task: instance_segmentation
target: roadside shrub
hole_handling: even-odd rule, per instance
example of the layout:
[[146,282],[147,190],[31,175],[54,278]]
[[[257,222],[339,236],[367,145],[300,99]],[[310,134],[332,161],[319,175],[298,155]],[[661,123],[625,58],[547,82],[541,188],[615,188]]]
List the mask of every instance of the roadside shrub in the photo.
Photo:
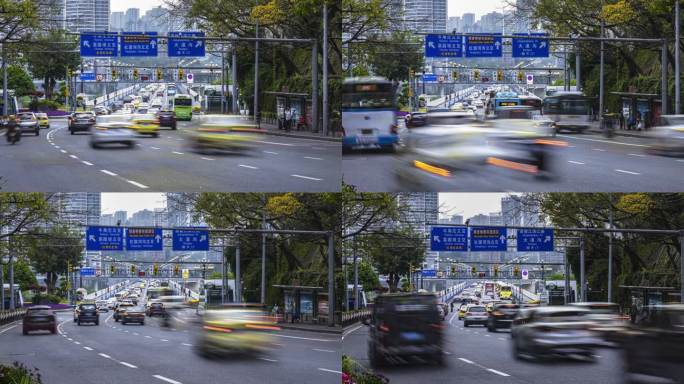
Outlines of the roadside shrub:
[[11,366],[0,364],[0,384],[42,384],[41,376],[37,368],[31,369],[18,362],[14,362]]

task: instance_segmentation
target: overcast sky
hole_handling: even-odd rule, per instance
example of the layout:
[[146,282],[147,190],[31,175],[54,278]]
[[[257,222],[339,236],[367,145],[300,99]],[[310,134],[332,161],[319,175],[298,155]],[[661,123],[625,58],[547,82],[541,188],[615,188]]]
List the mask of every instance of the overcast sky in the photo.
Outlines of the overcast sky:
[[472,2],[461,0],[448,0],[447,7],[448,5],[448,16],[460,16],[464,13],[474,13],[476,16],[476,20],[482,15],[493,11],[497,11],[501,12],[501,8],[507,4],[507,0],[479,0]]
[[449,217],[455,214],[462,215],[464,220],[472,217],[478,214],[487,214],[501,211],[501,198],[511,194],[505,193],[439,193],[439,200],[441,216]]
[[154,210],[154,208],[165,208],[165,193],[101,193],[101,214],[110,214],[120,210],[124,210],[131,214],[134,212],[146,209],[150,210]]
[[139,8],[141,16],[146,11],[150,9],[158,6],[163,5],[163,0],[118,0],[110,2],[111,12],[120,11],[124,11],[129,8]]

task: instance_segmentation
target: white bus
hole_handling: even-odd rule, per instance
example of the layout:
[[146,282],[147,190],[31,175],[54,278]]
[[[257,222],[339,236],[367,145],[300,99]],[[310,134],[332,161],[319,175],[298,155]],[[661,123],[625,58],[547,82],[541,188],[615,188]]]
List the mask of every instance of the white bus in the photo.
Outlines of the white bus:
[[[14,284],[14,302],[15,308],[20,308],[24,306],[24,300],[20,288],[18,284]],[[10,309],[10,285],[7,283],[3,284],[4,298],[4,302],[0,309]]]
[[557,132],[564,130],[569,130],[575,132],[582,132],[590,128],[592,117],[591,108],[592,110],[592,99],[581,92],[567,91],[559,91],[547,96],[543,99],[542,114],[548,119],[554,122],[555,130]]
[[378,148],[393,152],[398,142],[397,121],[397,108],[395,88],[393,82],[381,77],[358,77],[346,79],[343,84],[342,105],[342,127],[344,132],[343,145],[343,151],[347,152],[357,148]]

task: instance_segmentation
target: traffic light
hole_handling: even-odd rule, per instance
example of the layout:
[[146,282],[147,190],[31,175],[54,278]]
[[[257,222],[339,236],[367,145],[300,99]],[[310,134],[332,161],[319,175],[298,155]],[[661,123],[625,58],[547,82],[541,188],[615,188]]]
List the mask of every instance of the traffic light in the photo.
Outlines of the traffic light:
[[136,80],[138,79],[138,70],[139,69],[135,68],[133,70],[133,79]]
[[163,78],[163,74],[161,68],[157,68],[156,71],[156,76],[157,80],[162,80]]
[[499,69],[498,71],[497,69],[497,81],[502,82],[500,81],[504,81],[503,80],[504,75],[503,70]]
[[480,72],[479,70],[475,70],[473,73],[474,79],[475,81],[479,81],[480,79]]
[[517,76],[517,80],[520,82],[522,82],[523,81],[525,77],[523,72],[518,72]]
[[178,81],[183,80],[184,76],[184,72],[182,68],[178,70]]
[[111,76],[112,80],[116,80],[117,76],[117,72],[116,68],[112,68],[111,71]]
[[153,273],[155,276],[158,275],[158,265],[155,263],[153,266]]
[[472,266],[471,269],[471,273],[474,275],[478,274],[477,273],[477,268],[474,266]]
[[410,70],[409,68],[409,77],[411,78],[415,77],[415,70],[411,68]]
[[517,276],[515,277],[519,276],[520,272],[520,268],[517,266],[515,267],[514,268],[514,276]]
[[116,265],[112,264],[110,266],[110,274],[114,274],[115,272],[115,266]]
[[452,71],[452,78],[453,80],[457,80],[459,78],[459,74],[458,71],[454,71],[456,70]]
[[455,275],[456,273],[456,268],[455,266],[451,266],[450,271],[451,269],[451,275]]
[[178,266],[177,263],[174,267],[174,274],[177,275],[179,274],[180,270],[179,264]]
[[68,76],[69,78],[73,77],[74,73],[73,75],[73,70],[71,68],[67,68]]
[[136,266],[135,265],[131,265],[130,271],[131,269],[131,274],[135,274],[136,270]]
[[493,269],[494,273],[494,276],[497,277],[498,277],[498,272],[499,270],[498,265],[494,265]]

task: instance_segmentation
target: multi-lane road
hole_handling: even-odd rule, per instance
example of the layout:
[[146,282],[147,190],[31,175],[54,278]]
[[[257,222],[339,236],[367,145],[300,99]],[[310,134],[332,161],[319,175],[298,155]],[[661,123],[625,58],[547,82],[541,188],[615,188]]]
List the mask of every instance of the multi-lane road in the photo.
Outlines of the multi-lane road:
[[[449,178],[422,173],[418,179],[414,178],[416,173],[405,153],[400,149],[396,155],[369,150],[355,151],[342,157],[342,170],[345,183],[357,186],[361,191],[403,191],[410,190],[433,191],[473,191],[482,192],[517,191],[538,192],[561,191],[628,191],[661,192],[681,191],[684,187],[684,181],[680,176],[684,170],[684,159],[652,155],[647,151],[653,144],[652,138],[616,136],[609,139],[600,134],[589,132],[583,134],[561,133],[553,139],[567,143],[566,147],[554,147],[550,158],[552,171],[551,177],[542,178],[524,172],[485,165],[453,172]],[[440,126],[439,129],[452,129],[456,132],[463,127],[456,125],[449,127]],[[415,132],[436,127],[428,126],[421,128],[415,128]],[[412,177],[406,178],[408,172]]]
[[172,329],[160,328],[158,319],[147,320],[145,325],[123,325],[113,321],[111,312],[101,314],[101,322],[99,326],[88,325],[78,326],[73,322],[73,316],[70,312],[58,314],[58,332],[55,336],[48,333],[32,333],[27,336],[22,335],[20,322],[0,327],[0,362],[7,363],[20,362],[31,368],[38,368],[44,383],[110,383],[114,384],[129,383],[229,383],[250,384],[273,383],[340,383],[340,340],[337,335],[289,330],[283,330],[274,334],[270,352],[253,355],[238,355],[207,359],[199,356],[194,349],[195,342],[192,312],[177,315]]
[[135,148],[90,148],[88,133],[70,135],[65,120],[52,119],[50,129],[42,130],[39,137],[25,135],[17,145],[8,145],[2,137],[0,155],[0,189],[10,191],[83,191],[94,190],[139,192],[144,191],[251,191],[295,191],[314,192],[338,190],[340,186],[340,169],[341,147],[337,142],[257,134],[250,151],[238,154],[204,154],[192,152],[187,144],[187,137],[193,126],[193,122],[179,122],[177,131],[162,129],[158,138],[144,137],[138,140]]
[[[500,330],[495,333],[488,333],[485,327],[477,326],[464,327],[463,322],[458,320],[457,313],[452,311],[444,322],[446,326],[444,337],[445,363],[442,367],[427,361],[414,360],[408,361],[397,361],[376,371],[389,379],[391,384],[414,383],[446,383],[537,384],[569,384],[573,383],[590,384],[602,384],[623,383],[622,364],[619,349],[596,349],[593,361],[578,359],[560,359],[543,361],[527,360],[516,360],[513,355],[509,330]],[[342,345],[343,353],[351,357],[366,368],[370,367],[367,351],[368,327],[362,325],[345,334]]]

